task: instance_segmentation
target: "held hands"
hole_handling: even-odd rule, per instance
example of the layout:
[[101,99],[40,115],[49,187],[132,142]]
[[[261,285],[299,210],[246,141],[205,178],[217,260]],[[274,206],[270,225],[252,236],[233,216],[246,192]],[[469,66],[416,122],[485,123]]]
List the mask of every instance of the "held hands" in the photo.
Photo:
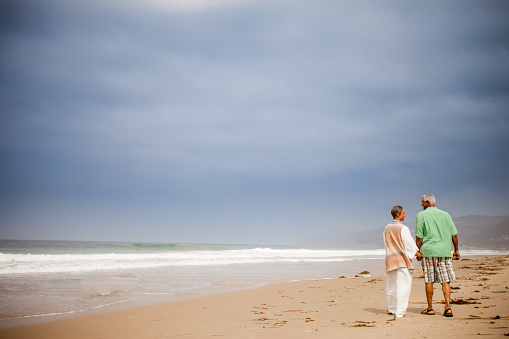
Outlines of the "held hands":
[[419,262],[420,261],[422,260],[422,256],[420,252],[418,250],[416,253],[416,258]]

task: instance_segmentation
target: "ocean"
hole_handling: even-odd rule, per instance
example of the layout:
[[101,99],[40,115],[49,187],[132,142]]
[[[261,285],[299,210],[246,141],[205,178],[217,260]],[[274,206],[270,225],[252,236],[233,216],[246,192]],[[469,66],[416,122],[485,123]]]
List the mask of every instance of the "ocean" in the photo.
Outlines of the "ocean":
[[[384,249],[342,249],[338,248],[191,244],[52,241],[30,241],[0,240],[0,326],[6,326],[58,319],[63,317],[106,310],[113,310],[257,287],[279,282],[314,279],[333,279],[339,276],[351,277],[365,271],[372,275],[384,275]],[[492,251],[463,251],[463,255],[486,255],[507,254]]]

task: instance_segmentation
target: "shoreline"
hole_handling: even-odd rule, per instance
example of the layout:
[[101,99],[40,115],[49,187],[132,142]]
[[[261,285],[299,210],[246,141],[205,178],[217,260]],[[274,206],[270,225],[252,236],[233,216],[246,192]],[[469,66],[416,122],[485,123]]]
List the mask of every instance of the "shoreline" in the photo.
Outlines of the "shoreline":
[[464,258],[454,264],[457,280],[451,284],[453,288],[451,298],[457,302],[452,305],[454,318],[441,317],[443,305],[439,303],[443,298],[440,287],[435,284],[434,306],[437,316],[420,315],[420,311],[426,307],[422,269],[417,264],[406,318],[392,322],[392,317],[386,314],[385,285],[385,276],[377,276],[312,280],[278,283],[263,287],[207,296],[116,311],[105,311],[52,321],[0,329],[0,337],[17,338],[88,338],[92,337],[111,338],[199,338],[217,336],[228,338],[261,338],[348,337],[359,335],[371,337],[384,336],[429,337],[443,335],[443,331],[454,331],[455,335],[496,335],[509,334],[509,255]]
[[[353,277],[362,270],[370,271],[372,275],[386,275],[382,258],[356,258],[333,263],[322,262],[310,263],[302,262],[251,264],[247,267],[236,265],[219,266],[218,270],[199,273],[195,270],[191,275],[184,276],[182,272],[175,274],[168,274],[162,271],[125,270],[116,272],[99,270],[90,274],[85,272],[76,275],[72,273],[30,277],[26,280],[19,277],[0,277],[4,288],[0,296],[2,303],[0,322],[0,328],[4,328],[52,321],[91,314],[129,309],[143,306],[189,299],[234,291],[240,291],[267,286],[277,283],[335,278],[341,276]],[[485,250],[463,250],[463,257],[505,255],[509,252],[489,253]],[[19,283],[30,287],[27,294],[17,296]]]
[[[70,308],[68,303],[58,308],[53,307],[56,312],[49,312],[29,313],[30,309],[24,310],[18,307],[18,315],[14,317],[3,317],[0,321],[0,328],[4,328],[46,322],[92,314],[130,309],[138,307],[198,298],[213,295],[218,295],[231,292],[262,288],[277,283],[295,282],[305,280],[333,279],[341,275],[351,277],[360,272],[359,268],[370,271],[372,275],[379,275],[383,273],[383,259],[354,259],[333,263],[294,263],[252,264],[245,266],[253,271],[247,271],[241,267],[242,278],[223,276],[219,275],[208,283],[196,288],[176,290],[170,292],[159,290],[163,293],[134,293],[130,295],[122,293],[125,286],[116,286],[112,284],[103,289],[104,293],[99,293],[94,289],[89,289],[85,292],[75,293],[76,294],[87,294],[94,298],[104,295],[102,302],[95,307],[83,308]],[[150,275],[145,275],[143,284],[156,284],[162,283],[160,277],[150,280]],[[129,275],[125,273],[110,275],[115,279],[126,276],[142,276],[144,273],[136,272],[135,274]],[[234,272],[232,266],[225,270],[221,267],[219,272],[230,274]],[[4,311],[9,310],[7,301],[4,305]],[[257,277],[256,275],[263,268],[267,269]],[[99,278],[105,280],[107,275]],[[279,274],[278,270],[286,273]],[[119,299],[126,295],[125,299]]]

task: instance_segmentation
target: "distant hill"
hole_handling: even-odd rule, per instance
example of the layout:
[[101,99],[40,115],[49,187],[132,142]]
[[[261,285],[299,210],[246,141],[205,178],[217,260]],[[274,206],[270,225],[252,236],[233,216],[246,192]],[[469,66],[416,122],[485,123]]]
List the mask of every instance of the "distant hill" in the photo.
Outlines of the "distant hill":
[[[458,235],[460,248],[473,249],[509,250],[509,216],[485,216],[475,215],[452,218],[458,230]],[[306,242],[309,245],[335,246],[347,248],[384,248],[382,234],[384,226],[376,229],[340,235],[328,235],[311,239]],[[414,237],[415,225],[408,223],[408,225]]]
[[491,249],[509,249],[509,216],[465,216],[453,219],[458,230],[458,236],[460,244],[460,247],[470,248]]

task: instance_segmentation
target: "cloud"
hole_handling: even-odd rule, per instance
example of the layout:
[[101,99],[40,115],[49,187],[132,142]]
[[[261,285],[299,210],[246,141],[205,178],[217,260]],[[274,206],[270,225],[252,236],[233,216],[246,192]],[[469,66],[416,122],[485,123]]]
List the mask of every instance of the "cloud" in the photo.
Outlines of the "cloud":
[[[412,4],[396,1],[390,3],[333,1],[291,3],[283,1],[238,1],[65,2],[56,0],[47,2],[4,2],[1,32],[0,142],[2,198],[11,206],[21,206],[23,202],[50,199],[47,209],[52,211],[65,202],[80,216],[88,209],[104,216],[111,205],[111,220],[125,208],[131,212],[129,220],[139,220],[148,213],[135,211],[151,209],[155,225],[173,218],[184,224],[185,216],[205,215],[229,229],[235,218],[245,221],[258,212],[258,221],[287,225],[319,218],[325,227],[351,220],[363,205],[374,209],[399,197],[411,197],[436,189],[450,204],[458,194],[493,196],[482,207],[507,214],[507,148],[509,132],[508,103],[509,75],[507,4],[495,1],[488,5],[471,1]],[[169,215],[161,208],[142,207],[146,200],[177,203]],[[232,205],[238,207],[234,217],[227,217]],[[458,213],[469,208],[454,205]]]

